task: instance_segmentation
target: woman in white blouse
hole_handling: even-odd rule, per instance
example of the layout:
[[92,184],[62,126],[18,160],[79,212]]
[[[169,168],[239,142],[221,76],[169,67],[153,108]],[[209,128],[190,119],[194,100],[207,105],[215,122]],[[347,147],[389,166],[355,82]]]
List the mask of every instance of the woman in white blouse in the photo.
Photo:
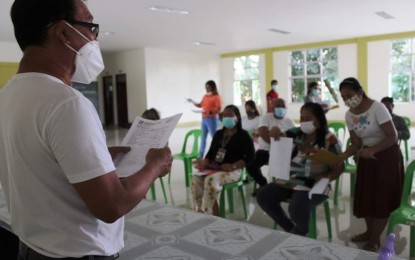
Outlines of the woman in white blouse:
[[399,207],[403,187],[404,177],[404,170],[402,154],[397,143],[397,133],[393,124],[391,116],[383,104],[367,97],[362,88],[358,80],[354,78],[347,78],[341,82],[339,87],[341,95],[346,105],[349,109],[346,114],[346,123],[350,133],[351,143],[342,155],[345,159],[351,156],[355,156],[357,164],[357,175],[354,200],[354,207],[353,212],[356,217],[365,219],[367,230],[360,234],[351,238],[352,242],[366,242],[362,249],[370,251],[378,251],[380,244],[380,236],[387,223],[390,213]]
[[260,115],[258,110],[254,101],[251,100],[247,100],[245,104],[245,108],[246,114],[247,115],[242,118],[242,128],[250,133],[254,141],[254,145],[258,143],[258,128],[260,121]]

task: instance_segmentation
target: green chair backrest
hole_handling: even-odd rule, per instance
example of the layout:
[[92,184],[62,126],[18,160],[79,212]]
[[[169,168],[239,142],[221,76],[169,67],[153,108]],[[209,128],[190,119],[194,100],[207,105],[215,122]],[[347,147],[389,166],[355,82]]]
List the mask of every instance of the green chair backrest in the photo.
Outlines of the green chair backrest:
[[403,119],[404,119],[407,126],[410,127],[411,127],[411,119],[408,117],[404,116]]
[[[184,142],[181,153],[184,154],[191,156],[198,156],[199,150],[199,142],[203,134],[203,131],[199,129],[193,129],[195,130],[191,130],[186,134]],[[193,141],[192,149],[190,153],[186,153],[186,150],[189,139],[192,138],[193,136],[194,143]]]
[[[331,129],[333,129],[333,131],[336,137],[342,142],[344,142],[347,130],[345,123],[341,122],[332,122],[328,124],[328,128]],[[341,135],[341,131],[343,131],[342,136]]]
[[406,170],[405,177],[404,186],[401,199],[401,206],[410,206],[409,199],[410,201],[410,197],[412,190],[413,176],[415,169],[415,160],[408,165]]

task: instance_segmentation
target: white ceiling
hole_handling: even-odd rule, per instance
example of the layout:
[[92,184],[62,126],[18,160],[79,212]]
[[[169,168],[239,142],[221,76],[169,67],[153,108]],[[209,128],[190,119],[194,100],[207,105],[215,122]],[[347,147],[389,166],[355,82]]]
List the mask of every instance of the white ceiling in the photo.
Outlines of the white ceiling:
[[[415,30],[415,0],[118,0],[88,0],[89,7],[95,18],[94,22],[99,23],[101,32],[99,39],[103,52],[110,52],[145,47],[151,47],[167,49],[216,53],[224,53],[256,49],[351,38]],[[14,37],[9,12],[13,0],[0,0],[0,41],[14,41]],[[148,8],[153,5],[162,6],[189,11],[190,15],[181,15],[150,11]],[[388,20],[373,14],[382,10],[396,18]],[[290,34],[281,34],[268,31],[271,27],[277,29],[290,32]],[[194,41],[214,43],[216,45],[193,45]],[[103,31],[115,33],[111,35],[103,35]]]

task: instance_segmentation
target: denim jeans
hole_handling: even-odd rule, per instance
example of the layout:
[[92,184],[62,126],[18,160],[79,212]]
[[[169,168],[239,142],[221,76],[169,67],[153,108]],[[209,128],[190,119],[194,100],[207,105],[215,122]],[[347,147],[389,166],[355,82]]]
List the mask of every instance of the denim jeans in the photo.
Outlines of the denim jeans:
[[214,116],[212,117],[203,117],[202,120],[201,129],[202,127],[203,135],[201,140],[201,144],[199,152],[199,157],[203,157],[205,153],[207,137],[209,133],[211,137],[213,137],[217,130],[219,126],[219,120],[218,116]]
[[[314,194],[310,200],[308,196],[309,191],[294,190],[282,187],[274,183],[270,183],[258,190],[257,195],[257,201],[261,208],[280,226],[286,231],[288,232],[295,228],[296,234],[304,236],[308,233],[308,227],[311,210],[319,204],[326,200],[328,196],[320,194]],[[281,206],[281,202],[286,202],[289,198],[289,218]]]

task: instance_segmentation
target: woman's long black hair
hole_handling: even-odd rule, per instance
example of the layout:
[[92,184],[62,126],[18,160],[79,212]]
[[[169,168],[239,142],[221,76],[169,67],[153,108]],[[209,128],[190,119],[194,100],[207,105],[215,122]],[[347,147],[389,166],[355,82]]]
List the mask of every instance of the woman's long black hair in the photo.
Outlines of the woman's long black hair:
[[319,122],[319,126],[316,130],[316,138],[315,143],[321,148],[325,147],[326,136],[328,132],[328,126],[327,121],[324,110],[323,109],[320,104],[316,103],[309,102],[304,104],[301,108],[301,110],[305,109],[312,113],[317,119]]
[[242,129],[241,116],[239,109],[234,105],[229,105],[225,107],[224,110],[228,109],[228,108],[232,110],[236,116],[237,117],[237,121],[236,126],[238,131]]
[[206,82],[205,85],[209,85],[211,88],[211,90],[213,95],[219,95],[215,81],[211,80],[210,80]]
[[256,104],[253,100],[249,100],[245,102],[245,106],[248,106],[255,110],[255,116],[259,116],[260,115],[258,110],[256,106]]

